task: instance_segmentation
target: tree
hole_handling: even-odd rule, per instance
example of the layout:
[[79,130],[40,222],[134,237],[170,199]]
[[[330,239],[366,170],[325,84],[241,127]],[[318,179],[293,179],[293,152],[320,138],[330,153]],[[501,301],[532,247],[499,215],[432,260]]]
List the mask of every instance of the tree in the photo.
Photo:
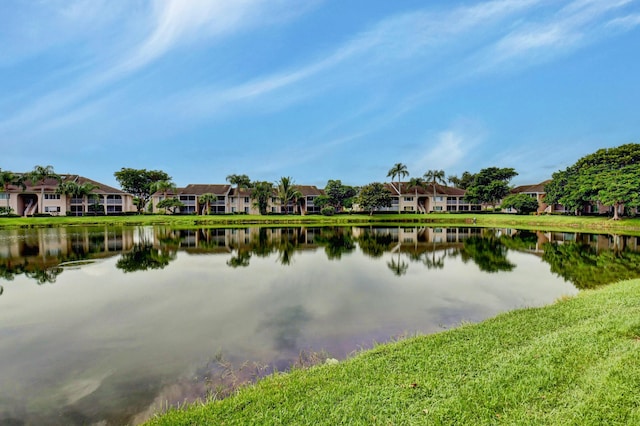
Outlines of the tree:
[[273,183],[266,181],[254,181],[252,184],[253,191],[251,193],[251,197],[254,201],[254,205],[258,208],[261,215],[266,215],[268,206],[269,198],[273,197],[274,193]]
[[537,199],[525,194],[513,194],[506,197],[503,201],[501,205],[502,209],[507,209],[511,208],[517,210],[517,213],[525,215],[537,211],[539,206]]
[[396,163],[388,172],[387,177],[392,177],[392,183],[396,176],[398,177],[398,188],[395,188],[400,196],[401,192],[401,179],[409,175],[406,165],[400,163]]
[[136,198],[135,203],[137,207],[138,213],[141,213],[154,192],[154,183],[162,181],[171,181],[171,177],[165,172],[157,170],[136,169],[128,168],[123,168],[113,174],[120,184],[123,190],[135,196]]
[[232,185],[236,185],[237,207],[237,212],[240,213],[240,192],[242,188],[251,188],[251,182],[249,178],[246,174],[239,175],[235,174],[231,174],[226,177],[226,180],[232,184]]
[[10,203],[8,190],[10,185],[21,186],[23,190],[26,189],[22,176],[17,175],[9,171],[0,169],[0,186],[7,195],[6,202],[6,211],[9,215],[11,208],[10,210],[9,201]]
[[54,172],[54,168],[50,165],[44,166],[37,165],[29,174],[29,179],[34,186],[38,181],[42,183],[41,187],[40,206],[42,206],[44,199],[44,180],[51,178],[55,179],[59,184],[62,180],[60,176]]
[[217,196],[211,193],[206,193],[202,195],[201,195],[198,200],[199,203],[204,205],[206,209],[206,215],[210,215],[211,208],[211,204],[215,202],[217,202]]
[[452,184],[454,187],[462,189],[467,189],[473,182],[475,175],[465,170],[459,179],[455,174],[447,178],[448,182]]
[[391,207],[392,204],[391,195],[387,188],[381,183],[376,182],[364,186],[357,197],[358,203],[363,210],[368,211],[372,215],[375,209],[383,207]]
[[464,198],[468,203],[480,204],[484,203],[491,204],[494,208],[499,201],[509,194],[510,189],[508,185],[509,181],[518,174],[513,168],[503,168],[491,167],[483,169],[478,173],[474,177],[473,183],[468,188]]
[[286,208],[290,202],[297,204],[297,200],[303,195],[295,188],[293,180],[291,177],[282,177],[276,184],[276,189],[281,205],[281,212],[286,212],[287,214]]
[[602,149],[581,158],[573,165],[564,170],[553,174],[553,180],[545,186],[546,195],[544,200],[548,203],[559,203],[578,213],[585,204],[593,202],[599,202],[606,206],[612,206],[614,211],[613,220],[619,219],[619,211],[621,206],[636,207],[640,204],[639,196],[640,178],[639,166],[640,162],[640,144],[631,143],[612,148]]
[[[432,185],[433,191],[433,204],[435,204],[436,192],[436,184],[439,183],[446,184],[445,177],[445,172],[442,170],[429,170],[424,174],[424,178]],[[432,205],[432,211],[435,211],[434,205]]]
[[409,188],[414,188],[415,194],[416,204],[418,200],[418,189],[420,188],[424,189],[425,188],[427,183],[423,178],[419,177],[414,177],[409,180],[408,185]]
[[172,198],[167,198],[162,200],[155,205],[159,208],[164,208],[165,210],[165,214],[167,209],[170,209],[172,214],[176,213],[178,208],[180,208],[184,207],[184,203],[182,203],[179,199],[175,197],[170,197]]
[[[342,184],[341,180],[329,180],[325,187],[325,195],[328,204],[334,207],[336,211],[340,211],[343,208],[347,208],[351,207],[353,200],[356,194],[356,191],[353,187]],[[313,204],[323,207],[317,203],[319,196]],[[323,204],[323,198],[319,203]]]
[[[66,181],[60,183],[56,189],[56,194],[62,194],[76,198],[82,198],[82,211],[83,213],[87,211],[85,203],[85,197],[89,197],[95,189],[100,187],[90,182],[84,182],[83,184],[79,184],[73,181]],[[67,200],[67,211],[70,210],[69,204],[71,200]]]

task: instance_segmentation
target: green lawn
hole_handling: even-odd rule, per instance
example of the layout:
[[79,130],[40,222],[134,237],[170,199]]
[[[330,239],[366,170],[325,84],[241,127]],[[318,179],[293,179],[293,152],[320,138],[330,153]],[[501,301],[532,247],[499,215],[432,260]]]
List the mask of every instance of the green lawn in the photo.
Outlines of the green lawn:
[[631,280],[596,290],[585,291],[576,297],[560,301],[548,307],[513,311],[475,325],[467,325],[434,335],[417,337],[394,343],[381,345],[336,365],[326,365],[271,376],[254,385],[241,389],[233,397],[172,411],[150,421],[148,425],[334,425],[343,424],[366,425],[404,425],[421,424],[476,425],[502,424],[619,425],[640,424],[640,280]]
[[574,231],[597,231],[633,233],[640,233],[640,218],[627,219],[616,221],[601,217],[583,217],[552,215],[523,216],[504,214],[444,214],[394,214],[369,216],[364,214],[327,216],[313,215],[304,216],[292,215],[278,216],[238,215],[186,216],[159,215],[76,217],[52,217],[16,218],[0,217],[0,228],[41,227],[71,226],[78,225],[107,225],[112,226],[135,225],[171,225],[183,227],[220,227],[258,225],[330,225],[391,224],[457,226],[475,226],[486,226],[513,227],[523,229],[540,229]]

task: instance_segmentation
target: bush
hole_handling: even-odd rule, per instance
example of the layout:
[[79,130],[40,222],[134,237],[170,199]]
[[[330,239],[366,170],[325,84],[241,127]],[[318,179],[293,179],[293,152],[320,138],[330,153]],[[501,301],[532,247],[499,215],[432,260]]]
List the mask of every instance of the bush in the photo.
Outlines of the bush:
[[321,214],[325,216],[330,216],[334,215],[335,211],[334,207],[332,206],[326,206],[321,209]]

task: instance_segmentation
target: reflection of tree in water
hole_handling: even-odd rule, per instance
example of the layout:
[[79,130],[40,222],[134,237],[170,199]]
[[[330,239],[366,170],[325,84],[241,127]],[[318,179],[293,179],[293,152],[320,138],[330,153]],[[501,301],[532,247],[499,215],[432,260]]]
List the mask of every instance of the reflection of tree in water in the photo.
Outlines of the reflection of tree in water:
[[273,333],[276,350],[293,350],[297,349],[296,342],[301,335],[303,326],[313,318],[309,315],[301,305],[289,307],[283,309],[262,324],[258,329],[265,329]]
[[329,260],[337,260],[341,259],[342,255],[352,252],[355,248],[355,246],[352,235],[352,228],[336,227],[333,228],[323,228],[320,230],[320,234],[315,237],[314,242],[325,247],[325,252]]
[[239,250],[235,256],[233,256],[226,262],[228,266],[235,268],[240,267],[248,267],[250,263],[251,255],[250,251],[244,250]]
[[409,266],[406,262],[400,259],[400,256],[398,252],[398,259],[393,258],[388,262],[387,263],[388,268],[397,276],[401,276],[405,274],[406,274],[407,271]]
[[501,239],[491,235],[490,236],[480,237],[473,236],[464,240],[464,245],[460,252],[461,259],[466,263],[471,260],[479,267],[481,271],[492,273],[502,271],[510,271],[514,269],[516,265],[508,261],[506,256],[508,251],[507,247],[503,244]]
[[373,258],[378,258],[382,256],[384,252],[389,250],[394,241],[394,239],[391,233],[378,234],[370,230],[365,230],[358,239],[358,244],[363,253]]
[[298,229],[294,229],[284,228],[281,232],[280,238],[276,248],[278,253],[278,260],[280,264],[285,265],[290,265],[292,261],[293,255],[295,251],[298,246],[298,239],[297,237],[298,233]]
[[116,267],[126,272],[142,271],[152,269],[162,269],[168,265],[170,261],[175,260],[176,256],[176,251],[165,247],[158,249],[148,243],[146,244],[136,244],[130,252],[123,253],[120,259],[116,262]]
[[63,268],[59,267],[50,267],[52,268],[39,269],[25,272],[25,275],[28,277],[36,280],[38,284],[55,283],[58,275],[62,274]]
[[267,257],[273,252],[274,248],[274,244],[270,242],[269,236],[266,228],[258,228],[257,236],[251,240],[251,252],[259,257]]
[[579,289],[587,289],[618,281],[640,277],[640,253],[624,249],[624,241],[620,243],[615,240],[626,240],[627,237],[614,237],[614,249],[603,249],[597,250],[593,247],[585,243],[573,242],[566,242],[562,244],[548,243],[544,244],[543,260],[550,264],[551,271],[572,283]]

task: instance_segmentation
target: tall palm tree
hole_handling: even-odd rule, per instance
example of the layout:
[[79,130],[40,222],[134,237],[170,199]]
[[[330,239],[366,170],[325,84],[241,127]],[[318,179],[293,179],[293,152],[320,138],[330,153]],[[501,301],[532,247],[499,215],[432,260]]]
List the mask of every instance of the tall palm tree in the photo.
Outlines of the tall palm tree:
[[281,205],[281,212],[284,211],[286,206],[291,202],[297,203],[297,199],[302,196],[301,192],[295,188],[294,182],[291,177],[282,177],[276,184],[277,192]]
[[419,206],[418,199],[418,188],[425,188],[427,183],[422,177],[414,177],[409,180],[408,185],[409,188],[414,188],[416,205]]
[[237,207],[236,211],[240,214],[240,192],[242,188],[251,188],[251,181],[249,177],[245,174],[240,175],[234,174],[226,176],[226,180],[233,185],[236,185]]
[[[168,180],[161,180],[154,182],[151,186],[151,193],[162,192],[163,196],[163,200],[168,198],[167,197],[168,192],[172,192],[174,195],[177,191],[177,187],[172,181]],[[167,212],[167,208],[165,208],[165,213]]]
[[21,186],[23,190],[26,189],[26,185],[24,184],[23,179],[21,175],[17,175],[9,171],[0,169],[0,188],[2,188],[3,192],[7,194],[6,203],[6,211],[8,215],[10,207],[9,200],[9,192],[8,194],[9,185]]
[[211,208],[211,204],[217,201],[217,196],[211,193],[206,193],[202,195],[198,198],[199,203],[205,204],[207,215],[210,215]]
[[[85,201],[92,195],[94,190],[100,187],[90,182],[86,182],[79,184],[73,181],[67,181],[65,182],[60,182],[56,190],[56,193],[82,199],[82,211],[83,213],[87,211]],[[67,210],[70,210],[70,200],[67,200]]]
[[[55,173],[53,166],[50,165],[44,166],[37,165],[29,174],[29,179],[34,186],[38,182],[42,182],[41,189],[41,195],[39,205],[40,208],[44,203],[44,181],[49,178],[55,178],[59,184],[63,179],[59,175]],[[41,213],[43,211],[38,211]]]
[[[435,203],[436,191],[436,183],[446,184],[445,177],[445,172],[442,170],[429,170],[424,174],[424,178],[430,183],[432,184],[433,190],[433,203]],[[434,211],[434,207],[432,204],[432,211]]]
[[397,190],[399,197],[401,194],[401,179],[409,175],[406,165],[400,163],[396,163],[388,172],[387,177],[391,177],[392,181],[397,175],[398,179],[398,186]]

